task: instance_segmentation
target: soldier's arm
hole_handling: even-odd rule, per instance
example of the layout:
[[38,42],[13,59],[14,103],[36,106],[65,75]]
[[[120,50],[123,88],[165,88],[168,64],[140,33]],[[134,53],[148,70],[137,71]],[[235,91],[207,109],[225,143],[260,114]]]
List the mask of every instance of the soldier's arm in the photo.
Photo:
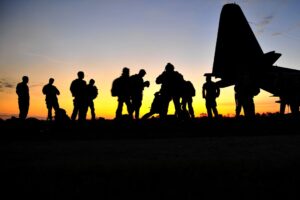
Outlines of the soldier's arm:
[[145,81],[143,85],[145,87],[149,87],[150,86],[150,82],[149,81]]
[[205,85],[205,83],[202,88],[202,97],[205,98],[206,98],[206,90],[205,87],[206,89]]
[[157,84],[161,84],[163,79],[164,75],[165,72],[164,72],[156,78],[156,82]]
[[216,89],[216,96],[219,97],[220,93],[220,88],[218,86]]
[[59,95],[60,95],[60,91],[56,88],[56,94]]

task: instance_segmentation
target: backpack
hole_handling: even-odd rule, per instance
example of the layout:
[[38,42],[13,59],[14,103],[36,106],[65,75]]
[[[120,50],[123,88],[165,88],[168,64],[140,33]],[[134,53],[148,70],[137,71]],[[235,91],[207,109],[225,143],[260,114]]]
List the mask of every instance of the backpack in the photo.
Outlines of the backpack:
[[114,97],[118,96],[120,93],[120,80],[121,79],[117,78],[113,81],[111,91],[111,95]]
[[188,82],[187,80],[186,85],[189,95],[194,96],[195,96],[196,92],[194,86],[193,85],[189,80]]

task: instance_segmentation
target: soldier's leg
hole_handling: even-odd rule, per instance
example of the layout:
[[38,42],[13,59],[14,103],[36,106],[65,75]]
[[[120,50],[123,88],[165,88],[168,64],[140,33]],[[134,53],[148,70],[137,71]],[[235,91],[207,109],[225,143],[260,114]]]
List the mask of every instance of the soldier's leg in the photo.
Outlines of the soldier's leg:
[[208,105],[206,105],[207,113],[208,118],[212,118],[212,114],[211,107]]
[[162,108],[161,106],[160,118],[164,119],[167,115],[168,111],[169,103],[171,99],[169,99],[171,98],[165,95],[162,95],[161,98],[161,104]]
[[51,120],[50,121],[52,120],[52,108],[50,107],[48,107],[48,113],[47,120]]
[[188,103],[188,107],[189,113],[192,119],[193,118],[195,117],[194,112],[194,110],[192,104],[192,100],[189,100]]
[[177,117],[180,118],[182,117],[182,111],[180,103],[180,97],[179,96],[175,96],[174,98],[173,96],[173,101]]
[[216,119],[219,115],[218,116],[218,111],[215,105],[213,108],[212,106],[212,110],[214,114],[214,116]]
[[75,121],[79,110],[79,107],[78,102],[75,98],[73,101],[73,107],[74,105],[73,111],[71,117],[72,120]]
[[118,99],[118,105],[116,111],[116,118],[120,118],[122,116],[122,112],[124,100],[120,97]]
[[133,116],[134,109],[132,104],[130,100],[130,98],[126,98],[125,100],[126,108],[127,106],[127,111],[130,117],[132,118]]
[[95,110],[93,101],[90,103],[91,115],[92,120],[95,120],[96,116],[95,118]]

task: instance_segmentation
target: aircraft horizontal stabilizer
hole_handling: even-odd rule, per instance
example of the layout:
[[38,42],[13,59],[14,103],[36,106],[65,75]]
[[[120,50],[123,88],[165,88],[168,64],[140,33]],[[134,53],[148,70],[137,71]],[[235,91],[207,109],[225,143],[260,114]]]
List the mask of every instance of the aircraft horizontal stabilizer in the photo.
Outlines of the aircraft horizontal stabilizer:
[[281,55],[280,53],[276,53],[275,51],[270,51],[272,52],[265,53],[263,56],[263,64],[269,66],[271,66],[278,60]]

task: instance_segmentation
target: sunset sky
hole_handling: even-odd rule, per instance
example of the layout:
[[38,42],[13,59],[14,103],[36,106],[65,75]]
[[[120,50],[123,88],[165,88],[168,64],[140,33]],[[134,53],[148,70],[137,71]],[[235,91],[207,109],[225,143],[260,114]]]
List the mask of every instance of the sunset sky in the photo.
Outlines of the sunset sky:
[[[108,119],[114,118],[117,105],[117,98],[111,96],[110,91],[113,79],[120,75],[123,67],[129,67],[131,75],[137,73],[142,67],[147,73],[144,79],[150,81],[150,87],[144,89],[144,99],[141,110],[141,116],[149,111],[155,93],[161,87],[155,83],[155,79],[164,69],[167,62],[172,63],[185,79],[192,81],[196,90],[196,95],[193,103],[196,117],[206,113],[205,102],[201,94],[202,85],[205,80],[203,74],[212,71],[213,60],[220,14],[223,5],[233,1],[210,0],[0,0],[0,118],[18,116],[18,105],[15,90],[16,85],[25,74],[29,77],[30,97],[30,105],[28,117],[37,117],[45,119],[47,115],[45,97],[42,93],[42,88],[52,76],[55,80],[54,84],[62,94],[58,97],[60,106],[65,109],[70,117],[73,107],[72,97],[69,88],[71,83],[76,77],[79,70],[85,71],[85,80],[94,79],[99,90],[99,95],[95,100],[96,116]],[[253,0],[238,0],[234,2],[240,5],[264,52],[275,51],[283,54],[274,65],[300,70],[300,1],[278,0],[267,0],[263,1]],[[274,102],[278,99],[262,90],[260,94],[254,98],[257,113],[278,112],[280,106]],[[221,89],[221,94],[217,101],[220,114],[225,115],[233,115],[235,107],[233,87]],[[171,102],[169,113],[174,111]]]

